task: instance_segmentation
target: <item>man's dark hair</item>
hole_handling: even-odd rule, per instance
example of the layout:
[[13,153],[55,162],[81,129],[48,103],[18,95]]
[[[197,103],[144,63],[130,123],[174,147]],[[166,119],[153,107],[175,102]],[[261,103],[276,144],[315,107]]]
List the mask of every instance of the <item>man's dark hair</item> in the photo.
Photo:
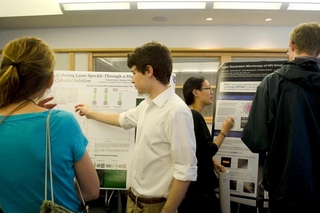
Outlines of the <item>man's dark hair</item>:
[[134,66],[136,66],[137,71],[144,74],[148,71],[147,64],[153,68],[153,74],[156,79],[164,85],[169,84],[172,71],[172,59],[170,50],[165,46],[157,42],[153,41],[148,43],[147,43],[140,47],[138,47],[131,53],[127,55],[127,65],[130,69]]

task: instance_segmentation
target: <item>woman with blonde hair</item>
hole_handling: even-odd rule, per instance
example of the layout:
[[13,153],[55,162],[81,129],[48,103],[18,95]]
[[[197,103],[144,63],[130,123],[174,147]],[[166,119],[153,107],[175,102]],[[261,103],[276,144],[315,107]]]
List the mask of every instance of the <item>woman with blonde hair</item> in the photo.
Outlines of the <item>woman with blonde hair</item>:
[[[39,101],[54,82],[54,73],[55,55],[51,48],[40,39],[33,37],[23,37],[11,41],[7,44],[2,52],[2,57],[0,75],[0,164],[1,171],[0,180],[0,203],[4,212],[19,212],[30,213],[39,212],[41,204],[45,197],[45,168],[46,146],[46,119],[50,110],[41,107]],[[61,205],[74,212],[78,212],[78,208],[80,204],[79,197],[74,180],[77,179],[85,201],[94,200],[99,196],[99,180],[92,162],[86,150],[88,142],[74,116],[69,112],[55,109],[51,113],[50,119],[51,151],[53,180],[54,198],[55,203]]]

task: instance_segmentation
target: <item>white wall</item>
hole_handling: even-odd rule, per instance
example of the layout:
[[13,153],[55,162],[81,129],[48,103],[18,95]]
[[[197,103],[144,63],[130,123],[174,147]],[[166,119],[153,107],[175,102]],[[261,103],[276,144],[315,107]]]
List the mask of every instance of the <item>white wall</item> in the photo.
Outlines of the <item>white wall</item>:
[[129,27],[98,27],[76,28],[53,28],[31,29],[0,30],[0,49],[2,49],[7,42],[15,38],[23,36],[36,36],[41,38],[47,42],[53,49],[62,48],[134,48],[152,40],[157,41],[171,48],[207,48],[211,49],[216,48],[257,48],[261,49],[268,48],[287,48],[292,27],[246,26],[156,26],[133,26]]

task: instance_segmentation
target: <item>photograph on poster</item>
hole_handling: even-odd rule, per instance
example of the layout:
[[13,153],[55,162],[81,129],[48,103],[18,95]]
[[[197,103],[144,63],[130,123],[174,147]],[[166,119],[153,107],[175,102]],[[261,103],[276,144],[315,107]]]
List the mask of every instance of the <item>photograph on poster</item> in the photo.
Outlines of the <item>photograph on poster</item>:
[[97,169],[98,177],[99,175],[100,184],[100,188],[105,189],[125,189],[127,188],[126,179],[127,175],[127,171],[126,170],[122,170],[104,169]]
[[255,189],[255,185],[254,182],[250,182],[244,181],[243,188],[243,192],[248,193],[254,193]]
[[248,167],[248,159],[238,159],[238,168],[241,169],[247,169]]

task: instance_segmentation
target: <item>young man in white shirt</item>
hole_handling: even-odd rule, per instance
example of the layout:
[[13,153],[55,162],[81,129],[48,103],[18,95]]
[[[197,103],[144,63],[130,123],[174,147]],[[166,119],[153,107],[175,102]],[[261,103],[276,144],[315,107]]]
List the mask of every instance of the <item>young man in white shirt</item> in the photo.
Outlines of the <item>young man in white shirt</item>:
[[191,181],[195,181],[197,177],[197,160],[195,155],[196,147],[192,114],[189,108],[180,97],[176,95],[174,91],[170,86],[170,80],[172,73],[172,60],[171,53],[167,47],[156,42],[151,42],[135,49],[128,57],[127,64],[133,73],[132,82],[136,88],[139,94],[149,94],[144,101],[143,101],[134,109],[129,110],[120,114],[109,114],[91,111],[87,105],[83,104],[79,104],[75,107],[80,116],[85,116],[89,119],[93,119],[103,123],[120,127],[127,129],[137,127],[136,138],[136,147],[130,171],[131,179],[131,186],[129,193],[127,204],[127,213],[144,213],[148,212],[161,213],[175,213],[185,195]]

